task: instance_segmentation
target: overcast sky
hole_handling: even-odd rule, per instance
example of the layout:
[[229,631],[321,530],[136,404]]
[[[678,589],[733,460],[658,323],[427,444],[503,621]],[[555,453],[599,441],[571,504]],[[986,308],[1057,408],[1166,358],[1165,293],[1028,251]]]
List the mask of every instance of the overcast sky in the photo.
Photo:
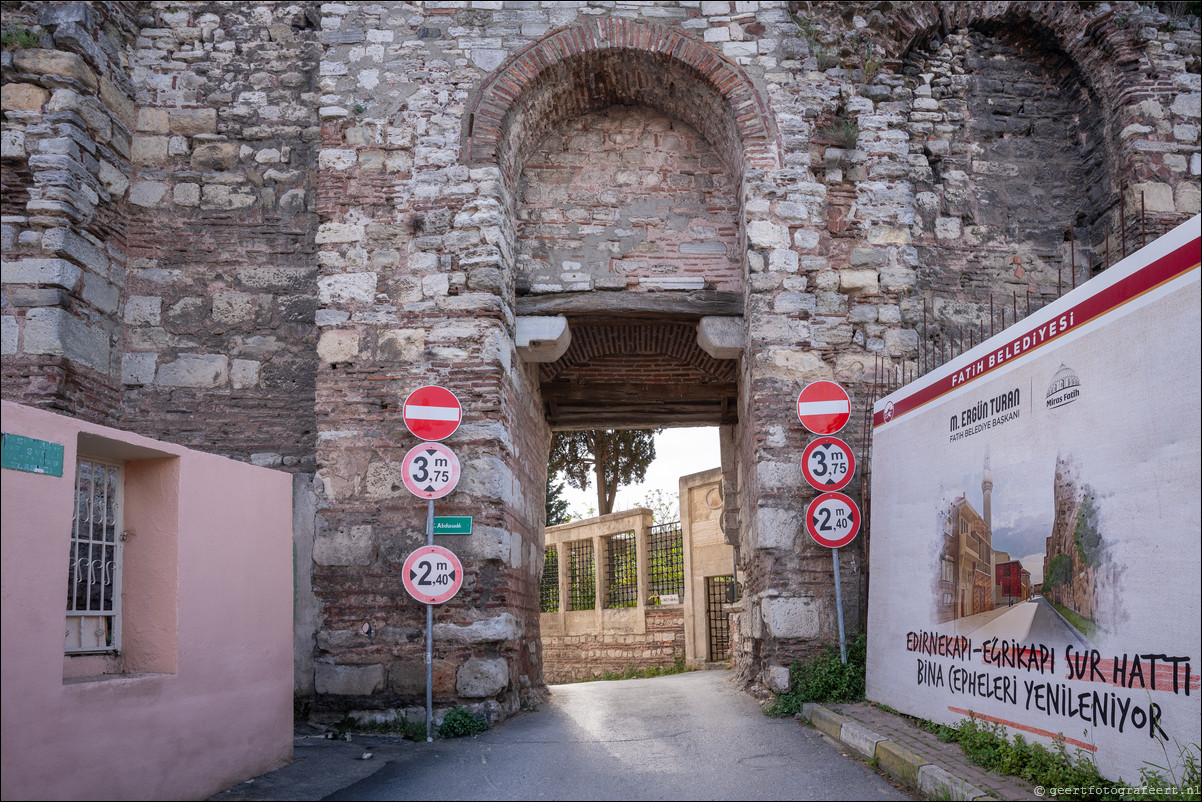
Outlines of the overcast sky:
[[[614,506],[615,512],[637,507],[650,491],[659,489],[672,498],[679,493],[678,480],[682,476],[720,467],[718,429],[714,427],[701,428],[671,428],[663,430],[656,438],[656,458],[648,469],[645,482],[620,488]],[[591,483],[588,491],[580,491],[565,483],[563,497],[569,501],[569,512],[574,516],[584,516],[588,510],[597,508],[596,489]]]

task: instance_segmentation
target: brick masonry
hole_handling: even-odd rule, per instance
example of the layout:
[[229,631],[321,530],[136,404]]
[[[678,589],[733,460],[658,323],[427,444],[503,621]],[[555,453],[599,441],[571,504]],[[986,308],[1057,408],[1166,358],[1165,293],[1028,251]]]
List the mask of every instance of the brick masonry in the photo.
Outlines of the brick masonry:
[[[537,631],[545,457],[551,429],[539,366],[521,362],[514,340],[518,306],[537,297],[565,298],[586,344],[626,326],[696,326],[710,292],[734,293],[744,343],[741,359],[703,361],[696,351],[664,350],[645,360],[591,359],[555,374],[586,390],[592,382],[687,388],[702,377],[734,388],[726,449],[729,531],[737,533],[745,590],[733,660],[742,680],[758,684],[834,635],[835,612],[828,554],[805,538],[800,517],[808,498],[796,461],[806,441],[792,411],[800,383],[824,377],[844,382],[862,410],[879,362],[906,371],[988,323],[988,296],[1013,298],[1006,322],[1102,260],[1199,211],[1200,52],[1197,17],[1172,17],[1136,3],[930,2],[879,4],[756,2],[435,2],[419,3],[20,3],[5,5],[4,22],[26,28],[38,45],[3,51],[3,396],[313,477],[312,638],[300,637],[317,709],[400,708],[415,703],[423,611],[401,589],[396,567],[422,536],[423,507],[398,485],[400,460],[413,443],[396,410],[415,385],[441,382],[461,395],[468,415],[453,439],[465,479],[438,510],[476,515],[476,535],[456,543],[469,568],[463,592],[440,610],[435,689],[442,707],[460,698],[503,716],[545,683]],[[843,560],[849,622],[861,620],[868,533]]]

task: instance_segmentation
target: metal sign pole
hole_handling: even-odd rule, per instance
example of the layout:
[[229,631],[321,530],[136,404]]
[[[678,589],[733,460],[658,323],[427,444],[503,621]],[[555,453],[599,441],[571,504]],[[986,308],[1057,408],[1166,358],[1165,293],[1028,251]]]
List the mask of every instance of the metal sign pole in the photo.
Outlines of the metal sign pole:
[[841,662],[846,665],[847,659],[843,612],[841,594],[841,586],[839,556],[839,548],[833,548],[832,551],[834,578],[837,612],[838,630],[840,646]]
[[[426,680],[426,730],[427,742],[432,741],[432,652],[433,604],[426,604],[426,653],[425,658]],[[431,498],[428,502],[427,519],[427,546],[434,546],[434,502]],[[842,627],[840,623],[840,631],[842,634]]]

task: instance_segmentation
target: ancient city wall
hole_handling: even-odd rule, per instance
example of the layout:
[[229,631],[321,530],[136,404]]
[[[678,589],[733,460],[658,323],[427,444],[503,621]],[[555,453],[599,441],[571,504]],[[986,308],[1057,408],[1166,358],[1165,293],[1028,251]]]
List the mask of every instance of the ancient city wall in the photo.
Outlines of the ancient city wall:
[[[537,637],[545,458],[551,427],[659,424],[664,419],[725,425],[726,520],[746,580],[733,661],[744,681],[765,682],[835,632],[829,555],[806,538],[800,516],[809,497],[796,460],[807,439],[793,411],[799,385],[820,377],[844,382],[862,413],[879,365],[910,371],[1000,320],[1000,299],[1011,298],[1007,322],[1095,270],[1106,256],[1199,210],[1199,21],[1132,4],[994,3],[578,2],[497,3],[61,3],[6,5],[4,15],[36,38],[4,52],[4,396],[315,477],[313,558],[312,681],[321,706],[391,708],[416,701],[422,610],[402,590],[394,568],[423,537],[424,506],[399,485],[399,461],[414,442],[396,412],[407,391],[425,382],[448,385],[465,403],[464,425],[448,442],[464,464],[464,482],[438,511],[476,515],[476,535],[457,543],[469,574],[463,592],[440,610],[436,681],[440,704],[467,697],[501,715],[543,683]],[[540,370],[518,329],[525,316],[564,316],[595,358]],[[844,588],[856,587],[867,567],[864,536],[844,559]],[[650,350],[645,372],[621,356]],[[863,442],[859,413],[843,438]],[[859,600],[848,594],[848,625],[859,620]],[[598,398],[620,412],[602,419]]]

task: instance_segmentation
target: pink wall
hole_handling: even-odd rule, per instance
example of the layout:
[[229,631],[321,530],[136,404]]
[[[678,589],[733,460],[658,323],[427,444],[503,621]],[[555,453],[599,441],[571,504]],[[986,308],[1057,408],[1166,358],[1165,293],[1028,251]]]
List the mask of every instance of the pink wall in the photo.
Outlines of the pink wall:
[[[0,633],[2,668],[2,794],[5,799],[199,799],[290,761],[292,746],[292,638],[291,476],[6,402],[2,405],[3,432],[60,443],[65,449],[63,477],[2,470],[2,629]],[[126,463],[126,539],[122,595],[124,628],[121,657],[63,657],[64,609],[76,455],[81,441],[87,454]]]

